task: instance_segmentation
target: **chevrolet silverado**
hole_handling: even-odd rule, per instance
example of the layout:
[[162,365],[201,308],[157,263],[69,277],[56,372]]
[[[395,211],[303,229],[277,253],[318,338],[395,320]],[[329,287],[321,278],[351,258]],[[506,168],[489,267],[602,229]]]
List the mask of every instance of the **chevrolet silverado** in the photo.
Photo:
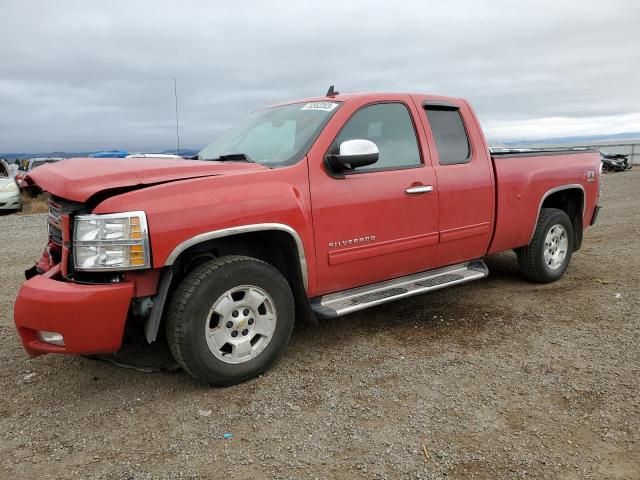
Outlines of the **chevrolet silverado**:
[[600,157],[593,151],[491,153],[473,109],[462,99],[420,94],[339,94],[330,90],[326,96],[293,101],[256,111],[205,148],[192,160],[157,158],[134,163],[121,159],[72,159],[34,169],[24,180],[50,193],[47,246],[37,264],[28,270],[15,304],[15,322],[24,347],[30,355],[57,353],[86,355],[117,352],[131,335],[150,343],[163,336],[175,360],[192,376],[211,385],[229,385],[247,380],[266,370],[286,350],[295,320],[335,317],[425,292],[487,277],[483,256],[514,249],[524,278],[536,282],[552,282],[562,276],[582,242],[583,231],[595,222],[599,209]]

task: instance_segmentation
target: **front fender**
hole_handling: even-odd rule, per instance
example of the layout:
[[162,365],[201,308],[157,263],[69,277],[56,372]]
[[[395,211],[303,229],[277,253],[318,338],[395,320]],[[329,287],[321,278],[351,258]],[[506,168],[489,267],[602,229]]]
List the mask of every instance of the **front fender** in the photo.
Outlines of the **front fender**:
[[142,210],[146,212],[151,244],[153,268],[160,268],[172,264],[182,251],[197,243],[238,233],[271,229],[285,231],[293,237],[299,250],[300,265],[307,290],[315,291],[315,261],[311,215],[311,209],[306,160],[289,167],[236,174],[184,180],[157,185],[111,197],[99,204],[93,212],[98,213],[113,213],[131,210]]

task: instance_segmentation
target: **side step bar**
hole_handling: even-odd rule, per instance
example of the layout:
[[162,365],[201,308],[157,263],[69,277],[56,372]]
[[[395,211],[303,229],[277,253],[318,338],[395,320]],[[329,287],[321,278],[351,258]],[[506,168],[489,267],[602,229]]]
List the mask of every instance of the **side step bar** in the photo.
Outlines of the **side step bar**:
[[488,268],[482,259],[415,274],[326,295],[311,300],[311,307],[317,316],[323,318],[333,318],[381,304],[411,296],[483,278],[488,275]]

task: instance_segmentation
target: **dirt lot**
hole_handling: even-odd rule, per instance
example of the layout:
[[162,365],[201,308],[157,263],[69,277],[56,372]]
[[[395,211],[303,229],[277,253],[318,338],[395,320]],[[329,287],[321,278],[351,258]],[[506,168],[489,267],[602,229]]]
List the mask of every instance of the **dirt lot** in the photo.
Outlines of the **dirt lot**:
[[25,268],[30,266],[45,242],[44,215],[0,216],[0,359],[0,478],[96,478],[137,479],[160,478],[325,478],[640,479],[640,240],[640,169],[606,176],[603,214],[599,224],[587,233],[583,249],[575,255],[567,275],[555,284],[541,286],[525,283],[518,275],[512,253],[489,258],[490,279],[384,306],[316,326],[298,326],[287,354],[270,372],[252,382],[226,389],[213,389],[197,384],[182,372],[146,374],[82,358],[51,356],[27,359],[12,326],[12,302]]

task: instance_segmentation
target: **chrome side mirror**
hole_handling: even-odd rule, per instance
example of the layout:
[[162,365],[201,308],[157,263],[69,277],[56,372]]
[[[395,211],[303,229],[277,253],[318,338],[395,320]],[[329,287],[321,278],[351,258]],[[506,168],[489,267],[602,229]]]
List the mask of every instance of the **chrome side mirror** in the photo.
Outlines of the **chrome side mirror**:
[[373,164],[377,162],[379,158],[379,149],[375,143],[366,139],[354,139],[341,142],[338,155],[327,155],[327,161],[332,170],[339,172]]

